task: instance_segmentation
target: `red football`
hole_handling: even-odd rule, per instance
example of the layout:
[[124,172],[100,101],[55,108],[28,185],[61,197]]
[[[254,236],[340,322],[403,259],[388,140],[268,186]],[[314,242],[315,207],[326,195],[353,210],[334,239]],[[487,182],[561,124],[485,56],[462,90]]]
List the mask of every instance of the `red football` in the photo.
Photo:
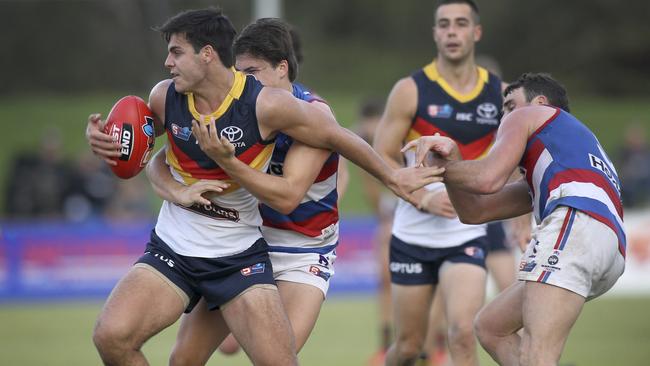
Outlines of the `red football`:
[[136,96],[125,96],[116,102],[108,115],[104,129],[104,132],[112,136],[122,145],[121,156],[116,159],[117,165],[111,167],[112,171],[119,177],[125,179],[131,178],[140,172],[150,159],[154,145],[155,137],[153,119],[153,114],[144,101],[140,98]]

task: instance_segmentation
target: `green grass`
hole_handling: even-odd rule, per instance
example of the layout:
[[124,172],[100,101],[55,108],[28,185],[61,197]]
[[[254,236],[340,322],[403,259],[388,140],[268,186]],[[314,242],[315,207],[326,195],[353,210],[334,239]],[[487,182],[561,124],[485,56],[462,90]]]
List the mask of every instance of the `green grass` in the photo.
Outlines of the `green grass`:
[[[68,366],[101,364],[92,343],[91,334],[95,318],[100,309],[100,304],[77,303],[71,304],[58,303],[33,305],[5,305],[0,307],[0,365],[28,365]],[[588,303],[573,330],[565,349],[562,364],[579,366],[650,365],[650,319],[646,312],[650,305],[650,298],[603,298]],[[312,366],[328,365],[347,366],[363,365],[374,351],[378,340],[376,306],[371,298],[348,298],[334,297],[325,303],[317,325],[308,343],[300,354],[301,364]],[[145,345],[144,351],[152,365],[165,365],[178,327],[173,326],[158,335]],[[214,356],[208,365],[250,365],[243,354],[227,358],[219,354]],[[481,355],[481,365],[495,365],[483,351]]]
[[[5,130],[4,140],[0,147],[0,193],[4,191],[11,160],[20,151],[37,150],[41,140],[48,137],[53,129],[58,129],[63,139],[64,151],[68,158],[73,159],[89,151],[84,137],[84,133],[87,117],[91,112],[101,112],[105,117],[112,104],[121,96],[117,94],[105,94],[103,95],[73,95],[14,97],[0,99],[0,119]],[[573,109],[574,113],[592,128],[610,154],[615,156],[614,152],[622,138],[624,128],[627,123],[635,121],[644,121],[650,113],[650,105],[646,100],[636,99],[574,98]],[[320,94],[328,100],[340,122],[347,127],[353,124],[356,118],[357,106],[367,96],[362,92],[317,90]],[[357,168],[353,166],[351,170],[351,181],[349,190],[341,206],[341,211],[345,213],[366,213],[370,211],[363,197]],[[373,92],[375,96],[387,95],[388,90]],[[0,195],[0,208],[4,206],[4,195]],[[146,98],[146,92],[134,93]],[[157,141],[157,147],[163,146],[163,141]],[[124,94],[135,92],[125,90]]]

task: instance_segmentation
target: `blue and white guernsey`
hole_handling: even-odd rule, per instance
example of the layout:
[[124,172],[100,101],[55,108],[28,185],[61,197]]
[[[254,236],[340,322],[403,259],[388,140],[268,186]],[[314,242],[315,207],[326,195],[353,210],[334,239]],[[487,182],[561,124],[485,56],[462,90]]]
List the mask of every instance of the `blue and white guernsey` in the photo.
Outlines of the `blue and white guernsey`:
[[530,136],[520,165],[525,171],[525,176],[532,194],[535,218],[538,224],[558,206],[568,206],[582,211],[611,228],[618,236],[620,253],[625,257],[626,240],[623,224],[623,211],[620,193],[620,182],[614,166],[592,132],[572,115],[557,108],[555,114]]
[[[287,216],[262,203],[260,209],[263,221],[262,233],[269,245],[269,250],[273,252],[304,253],[314,253],[325,254],[333,250],[338,245],[338,236],[337,177],[339,157],[337,153],[332,153],[324,164],[318,176],[296,209]],[[278,134],[269,169],[270,174],[281,176],[283,173],[282,169],[287,153],[293,142],[292,138],[283,134]],[[293,84],[293,94],[296,98],[309,102],[323,100],[298,84]]]

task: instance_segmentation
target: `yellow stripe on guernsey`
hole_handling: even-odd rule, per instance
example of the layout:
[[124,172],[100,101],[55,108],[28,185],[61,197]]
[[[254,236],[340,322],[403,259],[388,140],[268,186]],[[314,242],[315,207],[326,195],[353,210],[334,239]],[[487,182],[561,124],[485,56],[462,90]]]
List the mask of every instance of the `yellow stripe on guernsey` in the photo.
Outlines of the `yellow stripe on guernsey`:
[[190,112],[197,121],[201,121],[205,124],[209,123],[211,119],[217,119],[223,115],[228,109],[234,100],[239,99],[244,89],[246,77],[243,73],[232,69],[234,73],[234,80],[233,85],[217,110],[207,115],[200,114],[196,109],[193,93],[187,93],[188,97],[188,104]]
[[489,77],[488,71],[481,67],[478,67],[479,76],[475,87],[468,94],[461,94],[450,86],[445,79],[440,76],[437,70],[435,60],[423,68],[424,72],[431,81],[437,82],[444,91],[459,102],[464,103],[471,101],[479,95],[482,91],[484,86],[488,83]]
[[415,140],[422,136],[420,133],[415,130],[416,129],[411,128],[408,133],[405,140],[405,143]]
[[[246,77],[242,72],[235,71],[232,69],[234,73],[234,80],[233,85],[226,97],[217,110],[207,115],[200,114],[196,109],[194,102],[194,98],[192,93],[188,93],[188,105],[191,113],[196,120],[208,124],[211,119],[217,119],[223,115],[228,109],[234,100],[239,99],[244,89]],[[166,146],[166,159],[168,163],[174,171],[176,176],[181,178],[186,185],[190,185],[196,183],[199,179],[195,178],[188,172],[183,169],[170,146]],[[257,170],[265,170],[273,152],[274,144],[269,144],[252,160],[249,166]],[[237,190],[241,186],[231,179],[225,180],[231,186],[219,194],[226,194]]]

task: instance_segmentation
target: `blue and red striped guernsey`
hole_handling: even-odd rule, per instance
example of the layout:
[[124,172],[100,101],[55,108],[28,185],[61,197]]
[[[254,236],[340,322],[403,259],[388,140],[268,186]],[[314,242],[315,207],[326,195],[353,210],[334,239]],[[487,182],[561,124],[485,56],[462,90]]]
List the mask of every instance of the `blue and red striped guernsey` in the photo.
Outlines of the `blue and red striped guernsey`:
[[[281,213],[264,204],[259,205],[264,227],[293,231],[312,238],[320,237],[327,228],[339,221],[337,203],[338,199],[337,188],[337,177],[339,157],[337,153],[332,153],[321,169],[314,183],[309,189],[305,197],[294,211],[287,215]],[[272,156],[268,173],[276,175],[282,175],[282,168],[287,154],[293,142],[292,138],[283,134],[279,134],[276,138],[276,146]],[[324,101],[299,84],[293,84],[293,95],[297,98],[309,102]],[[298,246],[299,242],[292,243],[282,242],[274,243],[274,233],[263,232],[270,246],[278,245]],[[282,241],[290,241],[289,236],[281,235]]]
[[240,72],[235,72],[235,79],[232,89],[218,109],[209,115],[201,115],[195,108],[193,95],[177,93],[173,83],[168,87],[165,109],[165,127],[167,131],[168,145],[166,157],[174,172],[188,184],[192,184],[199,179],[217,179],[229,181],[232,185],[227,191],[233,191],[239,187],[218,165],[201,150],[191,132],[193,119],[201,123],[207,123],[212,119],[216,119],[216,126],[219,134],[228,138],[236,148],[236,156],[245,163],[258,170],[266,169],[266,165],[269,161],[273,150],[273,141],[263,141],[260,135],[255,109],[257,97],[263,85],[252,76],[246,76]]
[[558,206],[567,206],[580,210],[606,225],[616,233],[619,241],[619,251],[625,257],[626,239],[623,223],[623,210],[620,192],[620,180],[611,161],[592,132],[571,114],[556,108],[555,114],[531,135],[520,163],[533,196],[534,212],[536,220],[540,222]]
[[462,155],[465,160],[478,158],[486,154],[493,142],[500,121],[502,100],[500,79],[482,68],[478,68],[478,81],[473,90],[466,94],[461,94],[456,91],[439,75],[434,61],[412,75],[418,89],[418,107],[408,134],[406,138],[406,143],[421,136],[434,135],[435,133],[452,138],[457,142]]

